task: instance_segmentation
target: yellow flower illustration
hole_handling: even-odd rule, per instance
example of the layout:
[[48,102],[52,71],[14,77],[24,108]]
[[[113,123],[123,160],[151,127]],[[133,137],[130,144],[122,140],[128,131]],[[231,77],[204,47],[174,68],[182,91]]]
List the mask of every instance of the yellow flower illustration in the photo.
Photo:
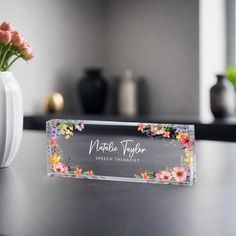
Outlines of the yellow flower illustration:
[[176,137],[177,140],[181,140],[184,135],[184,133],[183,132],[179,132],[179,133]]
[[61,158],[60,156],[55,153],[51,156],[50,161],[50,162],[52,165],[57,164],[60,162]]
[[61,134],[65,136],[66,139],[69,139],[73,134],[73,125],[71,125],[63,124],[61,131]]
[[190,164],[190,153],[189,149],[185,149],[185,154],[187,163]]

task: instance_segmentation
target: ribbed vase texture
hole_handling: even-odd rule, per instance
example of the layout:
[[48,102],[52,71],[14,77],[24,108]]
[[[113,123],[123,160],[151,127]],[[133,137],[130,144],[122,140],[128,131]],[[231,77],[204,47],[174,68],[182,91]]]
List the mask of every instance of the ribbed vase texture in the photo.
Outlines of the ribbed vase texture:
[[0,135],[0,168],[9,166],[14,159],[20,146],[21,141],[22,137],[23,125],[23,113],[22,94],[21,89],[17,81],[11,72],[0,72]]

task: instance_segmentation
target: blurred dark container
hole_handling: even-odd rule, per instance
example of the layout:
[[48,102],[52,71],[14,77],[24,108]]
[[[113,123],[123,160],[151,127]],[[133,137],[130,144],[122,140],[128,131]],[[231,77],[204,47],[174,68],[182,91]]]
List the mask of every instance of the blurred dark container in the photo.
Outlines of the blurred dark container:
[[102,114],[104,111],[106,103],[107,97],[107,84],[106,80],[102,75],[102,69],[98,68],[89,68],[85,69],[85,76],[79,81],[78,88],[78,96],[81,102],[83,109],[86,114]]
[[217,75],[217,82],[210,90],[210,100],[211,110],[215,118],[224,118],[229,116],[233,114],[235,110],[235,91],[233,85],[226,79],[225,75],[221,74]]

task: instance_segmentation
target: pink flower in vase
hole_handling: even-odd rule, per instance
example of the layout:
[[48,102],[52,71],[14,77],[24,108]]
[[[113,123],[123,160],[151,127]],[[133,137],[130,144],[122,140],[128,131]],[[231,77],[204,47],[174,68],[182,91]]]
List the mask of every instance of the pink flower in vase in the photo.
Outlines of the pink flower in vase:
[[182,183],[186,180],[187,176],[187,171],[182,167],[177,167],[177,166],[173,168],[172,174],[176,181],[176,182],[180,182]]
[[0,30],[7,31],[13,31],[14,29],[14,27],[11,23],[7,22],[3,22],[0,27]]
[[0,30],[0,43],[5,44],[3,45],[7,45],[11,40],[11,33],[8,31],[6,31]]
[[56,173],[63,173],[64,171],[64,167],[62,163],[57,163],[59,164],[54,164],[53,167],[53,171]]
[[17,31],[13,31],[12,33],[11,31],[11,42],[12,42],[14,46],[20,46],[24,41],[24,40],[21,34]]
[[170,172],[164,170],[162,171],[161,172],[156,174],[156,176],[157,180],[162,181],[170,181],[172,178],[172,176]]
[[34,54],[32,50],[27,50],[27,52],[25,52],[24,59],[28,61],[29,60],[33,59],[34,58]]
[[30,60],[34,57],[33,52],[31,47],[27,42],[23,42],[20,46],[19,44],[19,48],[18,48],[22,56],[25,60]]
[[27,61],[31,60],[34,56],[33,51],[30,45],[26,42],[22,36],[19,31],[16,31],[12,24],[7,22],[2,22],[4,23],[0,23],[0,44],[1,48],[0,65],[0,71],[9,71],[13,64],[20,58],[26,61]]
[[32,49],[29,47],[22,49],[20,52],[22,56],[25,60],[30,60],[34,57]]

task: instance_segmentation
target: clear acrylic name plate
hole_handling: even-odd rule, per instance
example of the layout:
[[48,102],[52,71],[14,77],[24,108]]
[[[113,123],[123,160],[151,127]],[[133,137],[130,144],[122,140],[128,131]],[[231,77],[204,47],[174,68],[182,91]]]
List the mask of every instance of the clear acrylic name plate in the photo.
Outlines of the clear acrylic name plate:
[[97,180],[107,180],[133,182],[160,184],[192,185],[196,179],[196,165],[194,145],[195,140],[194,135],[194,125],[189,125],[122,122],[78,120],[69,120],[55,119],[47,122],[47,169],[49,176],[83,178]]

